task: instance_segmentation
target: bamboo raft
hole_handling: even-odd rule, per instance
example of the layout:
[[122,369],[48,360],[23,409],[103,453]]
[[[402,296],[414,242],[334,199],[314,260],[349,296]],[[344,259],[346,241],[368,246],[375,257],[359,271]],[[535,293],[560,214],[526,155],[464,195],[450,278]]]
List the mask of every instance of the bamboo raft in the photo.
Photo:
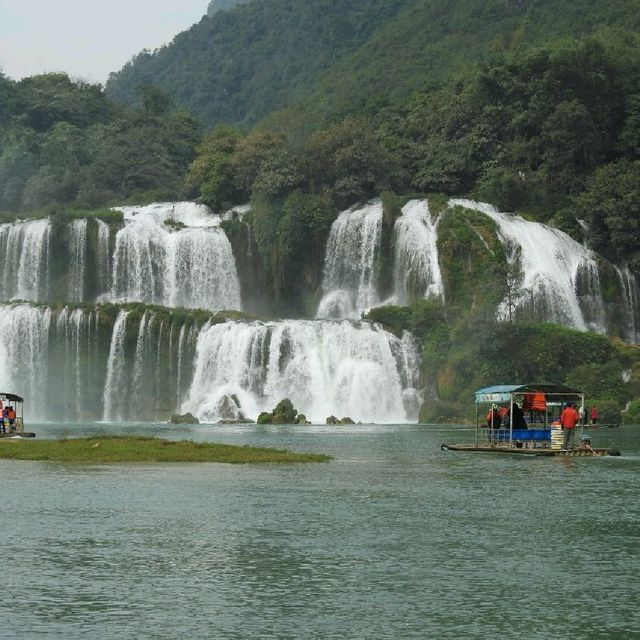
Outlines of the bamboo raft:
[[620,456],[621,452],[615,449],[595,448],[580,448],[564,450],[559,450],[547,448],[520,448],[496,445],[497,446],[484,445],[462,444],[444,444],[440,446],[442,451],[486,452],[487,453],[501,453],[541,457],[593,457]]

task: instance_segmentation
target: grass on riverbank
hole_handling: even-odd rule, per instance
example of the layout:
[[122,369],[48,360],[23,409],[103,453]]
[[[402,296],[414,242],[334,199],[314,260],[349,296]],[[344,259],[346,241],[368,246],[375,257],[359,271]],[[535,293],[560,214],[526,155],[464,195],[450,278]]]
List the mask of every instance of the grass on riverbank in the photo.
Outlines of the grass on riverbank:
[[329,461],[331,457],[323,454],[295,453],[290,451],[213,443],[204,443],[189,441],[173,441],[151,437],[135,436],[107,436],[103,437],[61,439],[55,440],[0,439],[0,458],[8,459],[92,463],[153,462],[215,462],[241,464],[252,463],[274,463],[319,462]]

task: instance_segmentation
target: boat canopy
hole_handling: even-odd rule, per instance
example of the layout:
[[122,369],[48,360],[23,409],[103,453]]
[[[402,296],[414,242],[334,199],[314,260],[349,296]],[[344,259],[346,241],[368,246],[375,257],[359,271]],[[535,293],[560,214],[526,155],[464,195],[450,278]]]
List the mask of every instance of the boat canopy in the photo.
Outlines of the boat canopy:
[[476,404],[492,402],[508,402],[513,394],[535,393],[538,392],[548,395],[569,396],[581,396],[582,392],[574,388],[559,384],[545,383],[528,383],[524,384],[497,385],[481,389],[475,392]]
[[23,398],[12,393],[4,392],[0,392],[0,399],[5,399],[9,401],[18,402],[23,402]]

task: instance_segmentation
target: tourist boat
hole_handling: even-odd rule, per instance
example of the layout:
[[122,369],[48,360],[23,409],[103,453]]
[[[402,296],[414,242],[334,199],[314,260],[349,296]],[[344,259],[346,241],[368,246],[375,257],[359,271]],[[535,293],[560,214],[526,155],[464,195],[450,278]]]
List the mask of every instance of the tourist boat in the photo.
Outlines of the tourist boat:
[[24,431],[24,402],[23,398],[12,393],[0,392],[0,399],[3,407],[11,406],[15,412],[15,417],[14,424],[10,425],[7,419],[0,418],[3,422],[3,428],[0,432],[0,438],[14,438],[18,437],[25,438],[34,438],[36,433]]
[[[463,444],[444,444],[440,447],[443,451],[490,452],[540,456],[579,457],[620,456],[620,451],[614,449],[592,448],[590,439],[584,432],[584,424],[576,426],[573,449],[562,449],[563,435],[559,420],[563,408],[570,403],[584,409],[585,397],[581,391],[564,385],[541,383],[502,385],[484,388],[475,392],[476,418],[475,442]],[[504,417],[499,422],[485,423],[485,416],[492,407],[497,407]],[[527,428],[516,428],[519,414],[521,426]]]

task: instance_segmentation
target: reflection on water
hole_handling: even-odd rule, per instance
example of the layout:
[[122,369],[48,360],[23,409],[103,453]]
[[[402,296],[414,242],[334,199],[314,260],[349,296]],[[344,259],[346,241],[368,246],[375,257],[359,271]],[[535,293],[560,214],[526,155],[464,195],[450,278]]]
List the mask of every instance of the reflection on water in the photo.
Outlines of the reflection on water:
[[[127,432],[326,452],[336,457],[326,465],[124,465],[100,466],[1,461],[3,558],[2,589],[5,600],[2,638],[397,638],[518,638],[617,639],[640,634],[640,585],[638,581],[640,430],[629,427],[592,433],[596,445],[622,448],[622,458],[557,460],[475,455],[440,451],[440,444],[470,437],[469,431],[427,426],[285,427],[263,426],[177,427],[154,425],[72,425],[73,435]],[[33,426],[39,437],[54,437],[66,427],[55,425]]]

